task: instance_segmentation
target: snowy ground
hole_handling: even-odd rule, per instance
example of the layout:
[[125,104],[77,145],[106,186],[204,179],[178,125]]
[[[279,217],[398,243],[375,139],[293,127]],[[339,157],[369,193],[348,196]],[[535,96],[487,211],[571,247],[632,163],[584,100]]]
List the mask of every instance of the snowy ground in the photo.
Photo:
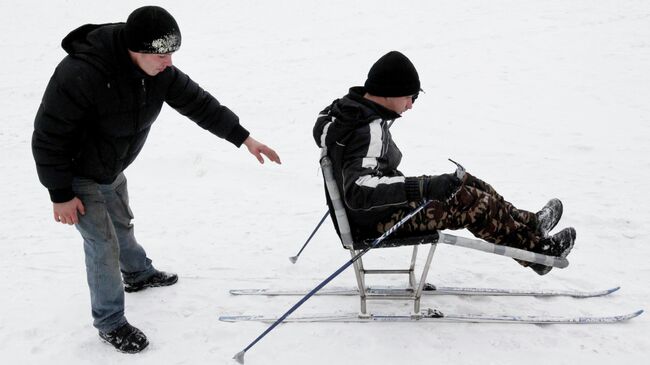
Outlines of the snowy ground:
[[[440,247],[429,280],[442,285],[588,289],[622,285],[622,289],[609,297],[584,300],[524,298],[427,298],[422,305],[457,312],[507,314],[613,314],[648,307],[650,270],[648,263],[650,148],[650,4],[646,1],[315,1],[161,2],[177,19],[183,32],[183,47],[174,58],[177,65],[239,114],[246,128],[281,154],[283,166],[259,165],[249,154],[211,136],[168,108],[164,109],[139,160],[127,170],[137,234],[158,268],[176,271],[181,279],[176,286],[127,295],[127,317],[150,337],[151,347],[140,355],[124,355],[101,343],[92,327],[81,242],[74,228],[53,223],[47,192],[38,183],[30,151],[32,121],[49,76],[64,54],[58,45],[67,32],[81,24],[121,21],[141,2],[3,0],[0,5],[3,56],[0,65],[0,101],[3,113],[0,131],[0,201],[4,210],[0,219],[0,362],[75,364],[225,364],[267,327],[258,323],[219,323],[219,314],[255,313],[282,315],[297,298],[240,298],[228,296],[229,287],[312,288],[347,260],[328,222],[294,266],[289,261],[325,210],[316,149],[310,134],[316,114],[330,101],[345,94],[349,86],[361,84],[371,63],[393,48],[406,53],[417,66],[426,93],[393,129],[394,136],[405,156],[401,170],[411,175],[452,171],[448,156],[491,183],[515,205],[535,211],[551,197],[561,197],[566,207],[561,226],[576,226],[578,237],[569,268],[541,277],[505,258],[453,247]],[[641,363],[650,351],[650,318],[647,314],[627,323],[615,325],[565,326],[441,324],[293,324],[280,326],[247,354],[247,364],[432,364],[510,364]],[[312,298],[296,314],[358,310],[356,298]],[[369,264],[406,261],[408,252],[395,249],[369,253]],[[371,303],[371,308],[386,312],[408,312],[408,304]],[[345,272],[332,285],[353,284],[352,272]]]

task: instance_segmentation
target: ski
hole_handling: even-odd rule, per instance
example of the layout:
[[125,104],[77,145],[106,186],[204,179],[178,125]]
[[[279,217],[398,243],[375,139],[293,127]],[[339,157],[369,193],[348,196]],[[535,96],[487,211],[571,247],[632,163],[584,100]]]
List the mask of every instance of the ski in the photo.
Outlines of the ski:
[[[585,291],[579,290],[529,290],[494,288],[454,287],[435,286],[431,284],[425,284],[423,291],[423,295],[444,295],[493,296],[528,296],[551,297],[563,296],[563,297],[586,298],[596,297],[608,295],[620,289],[620,286],[602,290]],[[302,296],[306,294],[307,290],[296,290],[250,289],[232,289],[229,294],[236,295],[288,296]],[[366,290],[369,295],[379,296],[384,295],[388,296],[404,294],[414,292],[410,289],[399,289],[393,288],[371,287]],[[359,291],[355,288],[324,288],[314,295],[359,296]]]
[[[317,315],[287,317],[284,322],[304,323],[327,322],[357,323],[368,322],[440,322],[463,323],[501,323],[524,324],[608,324],[626,321],[636,317],[643,313],[643,309],[628,314],[605,316],[546,316],[542,315],[534,316],[493,315],[477,314],[444,314],[437,310],[429,309],[415,316],[409,315],[377,315],[361,316],[357,313],[347,314]],[[229,322],[236,322],[249,321],[269,323],[275,322],[278,318],[255,315],[226,315],[218,317],[220,321]]]

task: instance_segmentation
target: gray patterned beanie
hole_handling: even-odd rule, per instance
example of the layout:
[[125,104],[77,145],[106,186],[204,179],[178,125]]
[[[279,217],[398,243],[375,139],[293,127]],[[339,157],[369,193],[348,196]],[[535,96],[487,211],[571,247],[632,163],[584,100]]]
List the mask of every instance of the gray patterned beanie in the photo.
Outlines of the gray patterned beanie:
[[175,52],[180,48],[181,42],[181,35],[180,30],[174,18],[163,8],[156,6],[145,6],[135,10],[129,15],[124,29],[125,37],[128,49],[134,52],[154,54],[163,54]]

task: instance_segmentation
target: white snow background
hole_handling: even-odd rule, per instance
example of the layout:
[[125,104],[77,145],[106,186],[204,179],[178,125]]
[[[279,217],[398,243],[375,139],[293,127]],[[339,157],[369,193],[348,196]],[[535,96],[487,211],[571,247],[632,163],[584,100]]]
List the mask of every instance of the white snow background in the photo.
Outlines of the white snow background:
[[[165,106],[139,159],[127,171],[137,236],[158,268],[179,273],[178,285],[126,295],[127,319],[146,333],[152,345],[140,355],[123,355],[100,341],[92,325],[81,240],[75,228],[54,223],[47,191],[38,183],[30,148],[33,119],[49,77],[64,54],[59,42],[68,32],[82,24],[124,21],[131,11],[145,2],[3,0],[0,4],[2,52],[0,63],[1,142],[0,293],[0,364],[226,364],[268,326],[260,323],[222,323],[219,314],[283,314],[298,298],[232,297],[228,288],[312,288],[349,259],[328,221],[310,244],[296,265],[289,263],[326,209],[312,130],[317,113],[351,86],[362,84],[372,63],[389,50],[401,50],[416,64],[425,92],[392,130],[404,156],[401,170],[408,175],[452,172],[449,156],[489,183],[518,207],[535,211],[553,197],[561,198],[566,209],[559,227],[574,226],[579,234],[567,268],[542,277],[504,257],[443,245],[437,250],[429,281],[441,285],[525,288],[598,289],[621,285],[623,289],[607,297],[578,300],[573,298],[425,297],[422,305],[450,312],[487,314],[612,315],[649,307],[650,148],[650,3],[646,1],[341,1],[160,1],[176,18],[183,33],[183,45],[173,62],[239,115],[254,137],[279,151],[284,164],[260,166],[249,153],[215,137]],[[644,364],[650,349],[650,318],[647,313],[631,321],[614,325],[522,325],[401,323],[280,325],[246,354],[246,364],[594,364]],[[313,297],[294,314],[307,314],[358,311],[358,299]],[[365,257],[368,265],[406,263],[409,249],[374,250]],[[371,311],[409,313],[410,303],[370,302]],[[354,285],[349,269],[330,285]],[[386,283],[402,284],[396,277]]]

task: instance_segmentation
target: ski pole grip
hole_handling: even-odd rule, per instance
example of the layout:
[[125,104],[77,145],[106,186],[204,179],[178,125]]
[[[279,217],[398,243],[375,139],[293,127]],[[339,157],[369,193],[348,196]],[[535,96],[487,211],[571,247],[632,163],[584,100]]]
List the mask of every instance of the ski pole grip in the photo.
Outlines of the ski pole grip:
[[448,158],[449,161],[453,163],[457,166],[456,173],[455,173],[457,178],[461,180],[463,180],[466,171],[464,167],[460,164],[456,162],[450,158]]

